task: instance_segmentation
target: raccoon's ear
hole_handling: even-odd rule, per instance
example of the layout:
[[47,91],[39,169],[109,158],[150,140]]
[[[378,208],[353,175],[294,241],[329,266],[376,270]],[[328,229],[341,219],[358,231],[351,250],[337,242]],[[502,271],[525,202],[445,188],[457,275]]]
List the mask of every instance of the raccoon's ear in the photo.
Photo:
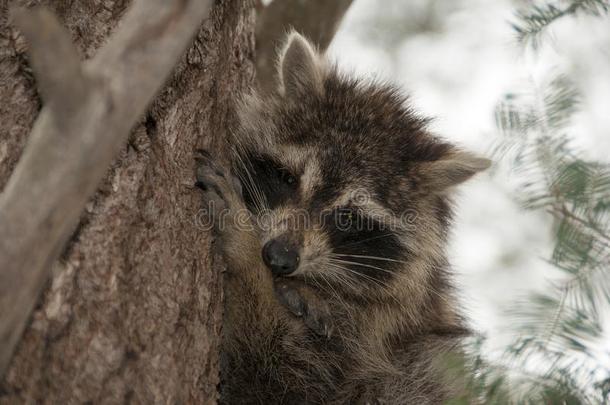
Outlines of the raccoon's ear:
[[430,190],[436,192],[442,192],[467,180],[479,172],[487,169],[491,164],[491,160],[477,155],[473,153],[455,148],[448,152],[438,160],[431,162],[425,163],[421,173],[425,181],[425,186]]
[[297,97],[307,92],[323,92],[323,82],[326,70],[323,56],[319,55],[315,48],[310,42],[297,32],[293,31],[288,36],[284,46],[280,53],[278,70],[280,91],[283,95]]

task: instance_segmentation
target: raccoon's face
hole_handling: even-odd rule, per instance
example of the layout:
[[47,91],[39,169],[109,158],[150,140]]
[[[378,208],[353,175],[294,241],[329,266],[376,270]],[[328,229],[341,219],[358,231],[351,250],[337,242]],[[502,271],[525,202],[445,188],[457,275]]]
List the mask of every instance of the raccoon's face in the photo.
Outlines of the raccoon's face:
[[449,214],[447,191],[489,165],[489,161],[460,150],[426,133],[424,121],[405,106],[405,101],[394,88],[382,84],[361,82],[341,76],[299,34],[291,34],[279,63],[280,86],[278,93],[262,101],[255,95],[248,96],[239,108],[240,119],[234,138],[233,171],[242,180],[244,199],[249,209],[257,216],[261,237],[261,256],[274,275],[297,277],[319,284],[340,283],[357,291],[386,285],[397,273],[409,272],[409,263],[420,257],[437,253],[441,250]]

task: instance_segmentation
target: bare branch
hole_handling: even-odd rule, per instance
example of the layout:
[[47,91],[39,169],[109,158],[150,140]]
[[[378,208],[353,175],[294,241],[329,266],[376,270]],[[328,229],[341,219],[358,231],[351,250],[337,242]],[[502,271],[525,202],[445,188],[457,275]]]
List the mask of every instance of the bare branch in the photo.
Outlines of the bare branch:
[[256,27],[256,72],[259,88],[264,91],[272,91],[275,83],[276,67],[276,57],[277,47],[287,31],[294,29],[313,41],[318,47],[321,52],[325,51],[330,44],[344,15],[353,1],[350,0],[274,0],[271,4],[259,11]]
[[44,101],[53,111],[59,122],[69,119],[85,96],[85,89],[86,85],[78,53],[72,42],[69,34],[60,24],[56,17],[48,10],[41,7],[37,7],[29,10],[14,8],[11,13],[16,24],[29,42],[31,63],[37,79],[40,92]]
[[76,224],[88,198],[92,195],[116,153],[124,143],[131,129],[165,81],[209,11],[211,0],[140,0],[135,2],[117,31],[91,61],[81,64],[65,32],[49,12],[41,10],[15,12],[14,16],[30,43],[31,58],[39,85],[46,103],[34,125],[25,151],[0,197],[0,377],[4,375],[15,347],[48,276],[48,268],[56,259]]

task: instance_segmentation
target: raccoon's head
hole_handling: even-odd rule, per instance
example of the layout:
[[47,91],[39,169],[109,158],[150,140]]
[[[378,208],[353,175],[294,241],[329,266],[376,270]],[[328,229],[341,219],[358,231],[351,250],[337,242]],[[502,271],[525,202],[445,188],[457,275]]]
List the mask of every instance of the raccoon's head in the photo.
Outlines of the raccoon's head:
[[291,33],[280,55],[278,71],[279,83],[276,93],[262,100],[256,93],[245,97],[239,108],[239,123],[234,133],[233,170],[243,183],[244,198],[249,209],[258,216],[261,238],[261,256],[274,275],[303,278],[307,282],[323,287],[339,284],[358,295],[366,289],[384,288],[398,279],[408,279],[413,286],[424,282],[443,261],[443,246],[450,214],[448,195],[452,188],[489,166],[489,161],[459,149],[431,135],[425,130],[426,121],[413,112],[396,88],[386,84],[355,79],[341,74],[300,35]]

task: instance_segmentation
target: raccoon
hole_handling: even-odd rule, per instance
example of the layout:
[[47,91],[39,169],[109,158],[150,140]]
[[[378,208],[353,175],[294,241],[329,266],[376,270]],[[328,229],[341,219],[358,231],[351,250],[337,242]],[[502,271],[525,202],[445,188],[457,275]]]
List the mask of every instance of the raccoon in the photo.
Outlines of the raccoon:
[[462,340],[469,332],[456,306],[445,249],[451,220],[453,188],[489,166],[490,162],[434,136],[426,128],[428,121],[413,111],[398,89],[386,83],[357,79],[342,73],[297,32],[289,33],[278,59],[278,90],[263,99],[255,92],[242,97],[226,152],[217,158],[202,150],[197,157],[197,185],[202,189],[208,213],[212,216],[227,267],[225,282],[225,308],[221,354],[221,404],[437,404],[461,392],[461,382],[443,367],[446,354],[459,353]]

